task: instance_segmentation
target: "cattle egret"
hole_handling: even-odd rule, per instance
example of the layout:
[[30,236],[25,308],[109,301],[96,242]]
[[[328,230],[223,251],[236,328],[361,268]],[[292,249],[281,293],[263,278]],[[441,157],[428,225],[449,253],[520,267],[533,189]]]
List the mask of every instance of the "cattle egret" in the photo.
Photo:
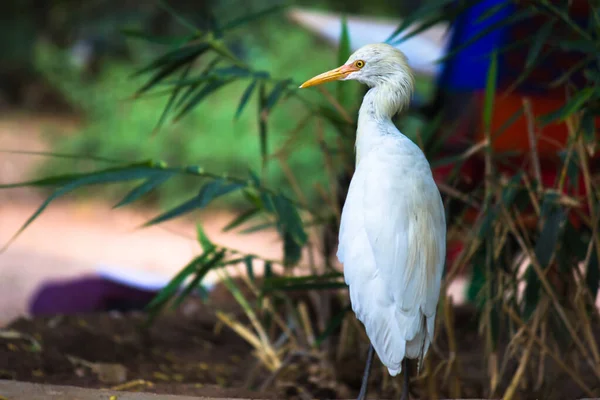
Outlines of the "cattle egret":
[[408,399],[408,382],[407,359],[417,359],[420,366],[434,336],[435,319],[446,250],[446,224],[443,203],[428,162],[420,148],[398,130],[390,119],[409,103],[414,86],[414,78],[403,53],[388,44],[371,44],[362,47],[352,54],[344,65],[319,75],[301,84],[303,88],[335,80],[356,80],[369,86],[359,111],[356,144],[356,167],[342,212],[337,256],[344,267],[344,278],[348,285],[352,307],[357,317],[364,325],[371,343],[358,399],[365,399],[374,350],[391,375],[396,377],[405,368],[402,399]]

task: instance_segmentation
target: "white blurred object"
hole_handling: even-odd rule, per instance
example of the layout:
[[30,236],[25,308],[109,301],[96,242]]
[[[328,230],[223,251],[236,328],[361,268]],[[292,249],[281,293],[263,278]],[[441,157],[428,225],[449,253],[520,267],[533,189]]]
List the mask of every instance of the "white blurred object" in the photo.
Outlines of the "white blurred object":
[[[416,74],[434,77],[439,73],[441,66],[435,62],[445,55],[449,35],[447,24],[437,24],[407,40],[394,46],[402,51],[407,56],[409,64]],[[384,42],[396,29],[400,24],[402,20],[380,19],[356,16],[347,16],[347,24],[352,52],[369,43]],[[342,14],[309,11],[300,9],[293,9],[288,14],[290,19],[305,28],[317,34],[331,43],[337,45],[340,40]],[[407,31],[408,32],[415,28],[411,26]]]
[[[102,278],[141,290],[152,291],[158,291],[165,287],[170,281],[172,277],[150,271],[130,268],[125,268],[103,264],[96,267],[96,274]],[[206,290],[210,291],[215,284],[214,279],[205,279],[203,285]],[[184,287],[186,282],[180,286]]]

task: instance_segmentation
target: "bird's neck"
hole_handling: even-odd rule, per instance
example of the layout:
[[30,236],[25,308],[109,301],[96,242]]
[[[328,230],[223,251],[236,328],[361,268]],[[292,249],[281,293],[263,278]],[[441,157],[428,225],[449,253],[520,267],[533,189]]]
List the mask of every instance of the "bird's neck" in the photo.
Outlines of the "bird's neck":
[[364,97],[362,104],[359,111],[357,135],[356,140],[356,163],[358,164],[361,154],[365,154],[378,140],[382,136],[392,134],[403,136],[395,127],[392,121],[392,117],[404,107],[407,105],[410,99],[412,88],[399,85],[388,84],[374,87],[369,90]]
[[370,88],[364,97],[363,102],[360,109],[359,116],[363,115],[367,115],[374,119],[383,120],[390,120],[398,112],[407,105],[412,94],[412,87],[407,87],[400,84],[393,84],[390,83]]

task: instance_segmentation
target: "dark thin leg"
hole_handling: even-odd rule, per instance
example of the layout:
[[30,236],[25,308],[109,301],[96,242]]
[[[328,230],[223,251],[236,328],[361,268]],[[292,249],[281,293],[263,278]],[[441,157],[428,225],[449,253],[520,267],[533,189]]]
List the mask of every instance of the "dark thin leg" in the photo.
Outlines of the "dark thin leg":
[[404,381],[401,396],[401,400],[408,400],[409,398],[409,368],[408,359],[404,357],[403,363],[403,367]]
[[367,391],[368,385],[368,381],[373,360],[374,351],[374,347],[370,344],[368,352],[367,359],[363,375],[361,387],[357,400],[366,400]]

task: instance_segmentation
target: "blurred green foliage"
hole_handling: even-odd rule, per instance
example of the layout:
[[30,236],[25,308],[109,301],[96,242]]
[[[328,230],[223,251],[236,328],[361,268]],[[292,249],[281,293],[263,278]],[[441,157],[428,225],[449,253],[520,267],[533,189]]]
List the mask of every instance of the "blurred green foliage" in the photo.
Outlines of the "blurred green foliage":
[[[256,170],[260,169],[259,142],[256,132],[256,99],[251,99],[242,114],[235,120],[235,109],[248,82],[237,81],[225,87],[177,123],[165,125],[153,135],[162,110],[168,100],[168,96],[152,96],[131,101],[131,96],[143,83],[140,78],[131,78],[135,70],[133,63],[114,61],[108,63],[97,78],[90,82],[69,60],[69,53],[47,43],[42,43],[37,48],[36,67],[70,102],[78,107],[85,118],[78,132],[67,134],[53,132],[48,135],[55,152],[108,158],[131,162],[148,159],[159,159],[175,165],[202,165],[217,173],[245,174],[248,168]],[[243,40],[249,62],[257,68],[271,71],[273,76],[304,78],[331,67],[335,62],[335,55],[326,45],[294,25],[273,21],[260,29],[272,40],[263,44],[260,34],[246,36]],[[286,163],[296,176],[310,176],[298,183],[310,202],[317,201],[314,183],[326,184],[322,162],[315,138],[315,124],[310,123],[296,132],[291,139],[286,134],[305,117],[294,101],[289,101],[276,108],[269,120],[271,151],[285,145]],[[164,206],[180,201],[189,190],[190,180],[183,178],[168,182],[157,191],[153,200]],[[97,165],[93,161],[51,158],[40,169],[39,174],[50,170],[54,173],[89,170]],[[290,193],[291,188],[280,165],[275,160],[267,165],[267,182]],[[112,197],[122,193],[119,187],[108,186],[100,188]],[[149,52],[147,45],[136,43],[139,57],[144,60]],[[224,205],[239,205],[241,196],[230,196]],[[306,58],[305,54],[319,54],[319,57]],[[324,125],[324,131],[328,136],[332,132]],[[138,66],[145,62],[139,59]]]

